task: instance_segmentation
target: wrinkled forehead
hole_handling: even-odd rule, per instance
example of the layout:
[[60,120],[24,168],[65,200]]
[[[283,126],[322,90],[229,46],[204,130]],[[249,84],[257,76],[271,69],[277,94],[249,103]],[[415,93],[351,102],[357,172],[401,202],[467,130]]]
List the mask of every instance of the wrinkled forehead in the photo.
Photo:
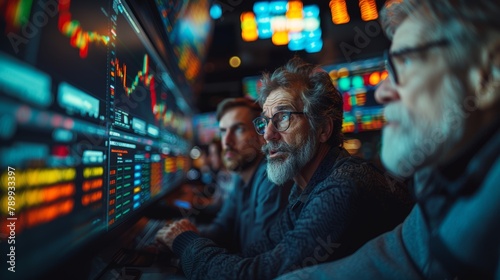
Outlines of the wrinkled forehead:
[[264,102],[263,107],[263,115],[270,116],[279,111],[297,111],[303,109],[303,103],[301,98],[299,94],[292,91],[287,90],[280,88],[271,92]]

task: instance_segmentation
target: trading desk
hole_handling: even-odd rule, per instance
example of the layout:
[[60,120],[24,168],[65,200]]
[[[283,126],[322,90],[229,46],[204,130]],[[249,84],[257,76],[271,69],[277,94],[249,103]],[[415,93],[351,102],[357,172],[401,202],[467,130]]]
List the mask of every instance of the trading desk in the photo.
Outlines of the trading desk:
[[203,224],[212,217],[203,213],[204,206],[210,203],[209,194],[204,190],[204,186],[199,185],[185,184],[145,211],[144,216],[120,236],[102,249],[92,260],[91,267],[88,279],[104,280],[113,279],[186,279],[180,267],[178,258],[167,248],[155,241],[156,234],[168,221],[184,218],[189,218]]
[[185,279],[181,270],[178,265],[178,260],[171,251],[155,242],[154,238],[157,231],[165,224],[165,220],[149,219],[145,217],[139,221],[127,232],[117,240],[106,247],[93,258],[90,271],[89,279],[166,279]]

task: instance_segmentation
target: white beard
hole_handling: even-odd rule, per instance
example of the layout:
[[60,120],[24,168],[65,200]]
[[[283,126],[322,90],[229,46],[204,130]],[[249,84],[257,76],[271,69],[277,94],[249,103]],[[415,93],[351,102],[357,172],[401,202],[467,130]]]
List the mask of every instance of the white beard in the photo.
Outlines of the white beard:
[[452,90],[450,81],[448,80],[450,87],[444,90],[449,94],[443,94],[443,100],[436,100],[436,102],[441,102],[442,106],[437,106],[437,110],[440,110],[438,118],[432,121],[427,118],[418,119],[415,115],[411,115],[408,110],[404,108],[401,102],[394,102],[387,105],[383,111],[388,122],[394,121],[398,124],[394,126],[389,125],[384,128],[382,138],[382,144],[381,159],[388,171],[396,175],[404,177],[408,177],[412,175],[420,168],[437,161],[450,150],[453,145],[456,144],[463,134],[465,125],[465,117],[460,105],[461,95],[461,91]]
[[[317,149],[317,142],[314,133],[310,132],[308,137],[304,145],[297,147],[293,147],[283,142],[277,143],[269,142],[262,148],[268,159],[267,168],[267,174],[270,181],[278,185],[282,185],[291,179],[300,172],[300,171],[313,157]],[[268,151],[271,146],[275,150],[287,151],[286,152],[288,156],[284,159],[280,158],[268,158]]]

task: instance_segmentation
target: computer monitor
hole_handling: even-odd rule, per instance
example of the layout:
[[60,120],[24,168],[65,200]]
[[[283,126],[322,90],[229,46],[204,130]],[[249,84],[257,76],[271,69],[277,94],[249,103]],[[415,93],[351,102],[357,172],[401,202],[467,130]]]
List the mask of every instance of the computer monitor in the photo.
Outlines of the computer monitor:
[[[51,271],[64,261],[78,255],[85,247],[125,230],[127,224],[137,220],[143,210],[181,184],[189,165],[188,154],[193,141],[192,110],[187,99],[192,93],[182,85],[186,80],[173,74],[151,38],[151,30],[145,30],[128,3],[122,0],[38,0],[32,1],[5,1],[0,4],[0,112],[0,231],[1,235],[0,252],[3,256],[0,275],[1,279],[37,278]],[[168,1],[180,5],[187,5],[187,1]],[[170,43],[162,47],[174,48]],[[160,18],[159,12],[151,16]]]
[[375,101],[375,91],[378,84],[388,76],[387,71],[385,69],[385,60],[381,57],[375,57],[367,59],[347,63],[342,63],[323,66],[323,69],[328,72],[333,82],[343,97],[343,104],[344,116],[342,133],[357,133],[369,131],[376,131],[381,129],[384,123],[383,106]]
[[194,134],[195,144],[207,146],[215,139],[220,138],[219,131],[219,125],[216,116],[216,112],[208,112],[204,113],[196,114],[193,117]]

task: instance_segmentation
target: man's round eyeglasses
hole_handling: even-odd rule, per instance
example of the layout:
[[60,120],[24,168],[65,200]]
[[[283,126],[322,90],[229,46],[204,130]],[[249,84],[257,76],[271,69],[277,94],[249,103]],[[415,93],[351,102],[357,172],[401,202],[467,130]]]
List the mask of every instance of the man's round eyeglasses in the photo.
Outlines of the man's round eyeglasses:
[[306,114],[303,112],[279,111],[278,111],[270,118],[263,116],[258,117],[253,120],[253,123],[258,134],[263,135],[268,124],[270,120],[277,132],[282,132],[288,129],[290,125],[290,116],[293,114]]

